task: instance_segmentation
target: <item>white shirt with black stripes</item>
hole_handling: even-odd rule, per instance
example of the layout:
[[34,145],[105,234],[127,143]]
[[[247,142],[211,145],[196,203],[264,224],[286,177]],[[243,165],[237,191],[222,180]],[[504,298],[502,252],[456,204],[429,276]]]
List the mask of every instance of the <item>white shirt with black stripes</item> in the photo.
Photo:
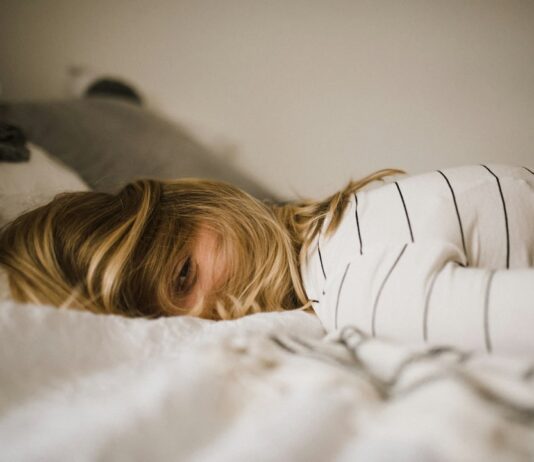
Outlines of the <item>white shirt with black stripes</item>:
[[455,346],[475,351],[534,355],[534,171],[528,168],[499,165],[481,165],[447,169],[400,179],[373,189],[359,191],[351,198],[337,230],[329,236],[324,235],[328,219],[301,264],[304,287],[318,317],[329,331],[353,325],[370,334],[404,341]]

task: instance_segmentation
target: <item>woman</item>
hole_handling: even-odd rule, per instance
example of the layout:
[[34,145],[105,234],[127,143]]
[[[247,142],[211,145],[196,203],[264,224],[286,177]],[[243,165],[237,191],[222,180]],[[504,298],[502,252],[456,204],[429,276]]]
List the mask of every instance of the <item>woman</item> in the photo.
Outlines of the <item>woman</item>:
[[235,187],[219,182],[195,179],[168,181],[139,180],[128,185],[116,194],[81,192],[61,194],[48,204],[24,214],[3,229],[0,238],[0,263],[8,270],[12,294],[18,300],[72,307],[96,312],[148,317],[187,314],[214,319],[236,318],[251,312],[294,308],[307,303],[299,274],[298,255],[307,232],[313,232],[330,206],[341,207],[342,199],[351,191],[387,173],[382,172],[349,186],[345,191],[324,202],[268,206]]
[[[361,191],[367,184],[401,172],[397,170],[382,170],[349,185],[324,201],[305,201],[280,205],[266,205],[226,183],[194,179],[170,181],[139,180],[126,186],[116,195],[94,192],[64,193],[50,203],[25,214],[3,229],[0,238],[0,263],[8,270],[12,295],[19,300],[88,310],[93,312],[152,317],[186,314],[212,319],[232,319],[252,312],[291,309],[312,305],[327,329],[337,329],[352,323],[367,331],[409,340],[421,338],[492,350],[492,341],[503,343],[498,335],[510,336],[509,326],[492,339],[489,314],[506,312],[504,307],[490,305],[491,280],[500,293],[508,284],[524,295],[515,311],[534,328],[534,308],[527,304],[534,282],[532,269],[514,273],[511,268],[531,268],[534,258],[534,174],[526,168],[474,166],[429,173],[392,182],[377,188]],[[458,331],[446,314],[467,313],[467,327]],[[514,259],[510,257],[511,224],[514,230]],[[488,220],[488,229],[502,229],[481,239]],[[499,261],[501,252],[508,247],[507,256]],[[531,341],[520,340],[520,349]]]

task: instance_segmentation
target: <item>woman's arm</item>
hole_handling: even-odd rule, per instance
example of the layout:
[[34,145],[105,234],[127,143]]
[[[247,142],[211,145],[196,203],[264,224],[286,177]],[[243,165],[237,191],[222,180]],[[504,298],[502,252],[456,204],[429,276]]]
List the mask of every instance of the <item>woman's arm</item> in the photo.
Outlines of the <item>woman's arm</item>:
[[[463,252],[454,245],[430,241],[369,248],[366,253],[349,259],[325,279],[323,288],[314,307],[328,330],[339,329],[347,325],[355,325],[371,334],[409,342],[426,342],[430,344],[447,344],[471,350],[501,353],[528,354],[534,352],[534,269],[495,270],[464,267]],[[318,273],[316,280],[323,276]]]

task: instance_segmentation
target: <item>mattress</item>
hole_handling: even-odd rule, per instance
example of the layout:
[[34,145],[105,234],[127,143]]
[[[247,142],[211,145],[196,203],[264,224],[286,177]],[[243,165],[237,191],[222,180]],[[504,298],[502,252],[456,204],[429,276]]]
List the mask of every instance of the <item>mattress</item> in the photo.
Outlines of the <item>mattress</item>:
[[256,314],[232,321],[209,321],[185,316],[153,320],[124,318],[3,301],[0,305],[0,459],[12,461],[170,460],[205,461],[385,461],[532,460],[534,456],[534,369],[532,361],[473,353],[442,347],[425,348],[397,344],[382,338],[371,338],[353,328],[326,335],[316,316],[300,311]]

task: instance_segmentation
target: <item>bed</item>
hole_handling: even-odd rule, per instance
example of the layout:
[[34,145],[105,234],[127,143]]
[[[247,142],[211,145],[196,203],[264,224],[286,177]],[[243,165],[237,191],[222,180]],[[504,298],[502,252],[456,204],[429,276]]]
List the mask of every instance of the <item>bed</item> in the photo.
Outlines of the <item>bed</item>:
[[[302,311],[257,314],[233,321],[212,321],[183,317],[149,320],[107,316],[14,302],[7,289],[5,275],[0,272],[0,411],[0,460],[13,461],[175,460],[200,461],[474,461],[534,461],[534,358],[515,358],[473,353],[443,346],[399,344],[384,338],[367,336],[354,326],[327,335],[316,316]],[[169,171],[164,158],[150,161],[147,151],[133,149],[151,145],[147,139],[154,134],[161,144],[164,133],[179,134],[168,122],[159,132],[144,119],[157,117],[118,100],[75,100],[49,103],[5,104],[0,109],[0,120],[20,126],[28,138],[29,162],[0,163],[0,218],[3,222],[65,190],[90,188],[107,190],[138,174],[158,175],[157,166]],[[232,181],[260,197],[274,201],[276,196],[211,155],[194,140],[180,131],[191,151],[190,161],[174,158],[176,174],[214,177]],[[129,152],[128,170],[124,171],[111,153]],[[127,143],[110,149],[110,140]],[[80,146],[93,151],[80,156]],[[115,173],[103,178],[102,169]]]

